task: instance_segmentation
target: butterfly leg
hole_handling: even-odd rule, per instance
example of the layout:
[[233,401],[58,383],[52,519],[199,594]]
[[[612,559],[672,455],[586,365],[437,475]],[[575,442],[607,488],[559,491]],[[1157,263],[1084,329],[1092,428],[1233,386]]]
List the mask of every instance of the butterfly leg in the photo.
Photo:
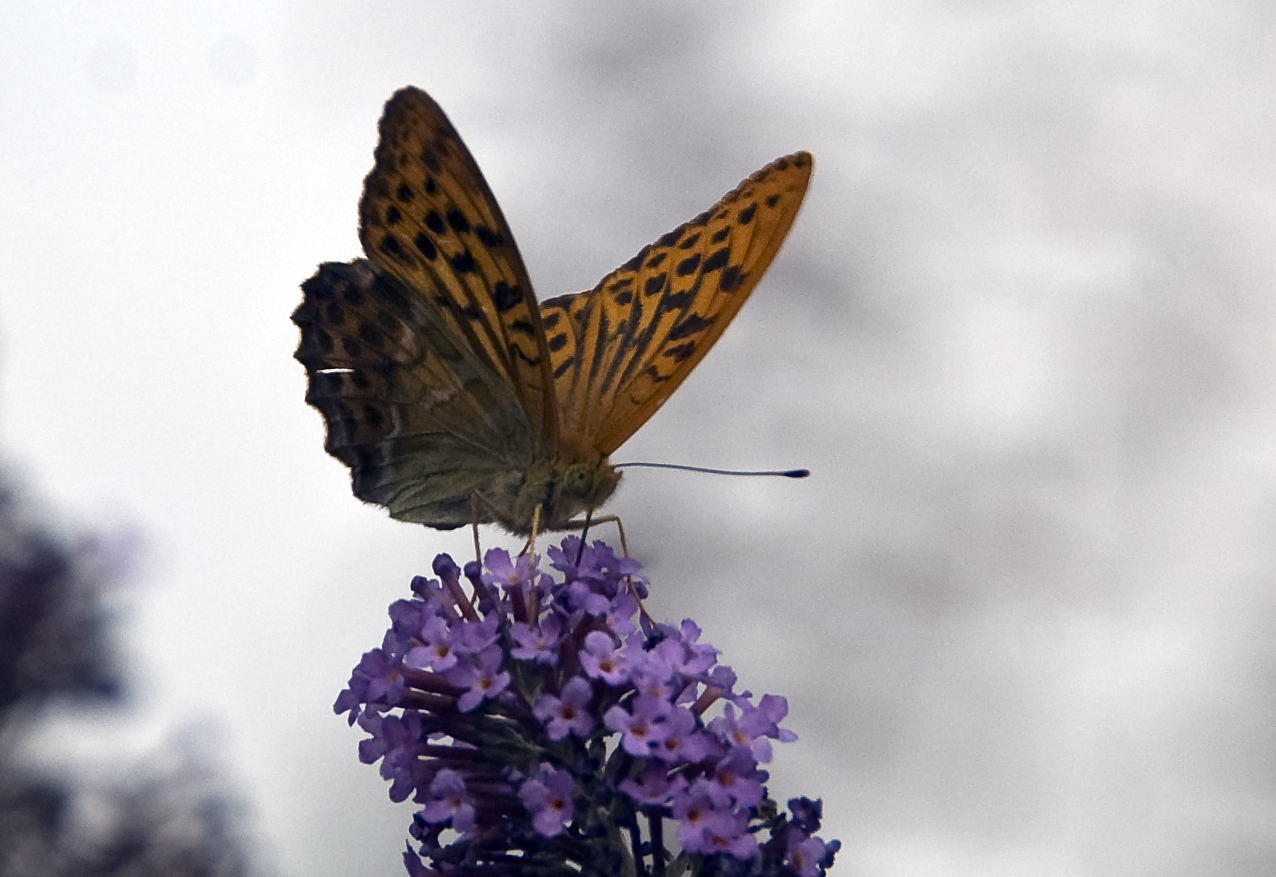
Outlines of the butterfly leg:
[[[619,534],[623,553],[626,558],[630,557],[625,531],[620,517],[616,515],[608,515],[595,520],[595,524],[615,523]],[[632,577],[628,577],[628,584],[630,592],[638,602],[640,613],[650,626],[655,627],[655,622],[646,609],[644,602],[637,592]],[[587,516],[586,525],[590,522]],[[582,544],[584,538],[582,533]]]
[[530,535],[526,549],[529,555],[528,562],[530,589],[529,597],[530,607],[529,611],[533,617],[537,617],[539,610],[539,597],[536,585],[537,579],[537,569],[538,559],[536,553],[536,542],[541,518],[542,506],[538,504],[534,509]]
[[[500,517],[496,514],[499,510],[497,506],[483,495],[480,491],[476,490],[470,494],[471,520],[476,556],[476,560],[481,564],[482,560],[478,529],[478,525],[483,522],[480,518],[479,510],[481,505],[495,516],[488,518],[486,522],[499,521]],[[534,543],[536,523],[533,523],[533,538],[526,543],[520,554],[527,552],[527,545]],[[536,516],[539,517],[540,511],[539,506],[535,511]]]
[[[607,515],[594,520],[590,511],[583,521],[577,521],[569,522],[568,527],[581,527],[581,543],[580,550],[583,554],[585,539],[591,524],[615,523],[619,534],[624,557],[630,557],[625,531],[620,517],[616,515]],[[638,602],[640,612],[644,620],[654,628],[655,622],[648,612],[642,599],[638,594],[632,578],[628,576],[627,581],[630,592]],[[577,557],[578,565],[580,560],[580,553]]]
[[534,510],[529,538],[524,550],[530,554],[529,560],[532,564],[532,568],[534,571],[536,558],[535,555],[536,541],[538,535],[542,506],[538,504]]
[[476,491],[471,494],[470,502],[471,508],[471,523],[475,552],[475,559],[481,566],[482,560],[478,526],[478,504],[482,496]]
[[582,545],[590,527],[607,523],[615,523],[619,533],[623,554],[626,558],[630,556],[624,527],[619,516],[609,515],[594,519],[589,514],[585,519],[568,522],[563,529],[573,529],[580,528]]

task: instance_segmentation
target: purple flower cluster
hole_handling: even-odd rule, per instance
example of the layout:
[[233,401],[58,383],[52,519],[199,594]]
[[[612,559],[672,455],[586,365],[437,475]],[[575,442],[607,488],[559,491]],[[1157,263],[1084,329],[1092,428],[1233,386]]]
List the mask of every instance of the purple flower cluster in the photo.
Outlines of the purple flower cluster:
[[678,626],[652,623],[638,603],[647,591],[637,562],[616,555],[601,541],[587,547],[574,535],[547,552],[556,575],[536,570],[527,554],[513,561],[505,550],[488,551],[484,566],[466,564],[470,593],[461,584],[462,572],[446,554],[435,558],[436,579],[414,578],[413,597],[390,606],[392,624],[381,647],[365,654],[334,708],[372,735],[360,744],[361,761],[380,764],[393,800],[420,803],[411,832],[421,846],[404,854],[412,875],[553,873],[662,874],[670,865],[664,842],[665,822],[675,823],[681,859],[697,873],[818,876],[831,864],[840,843],[819,840],[820,803],[803,798],[790,801],[787,815],[766,794],[764,764],[771,760],[773,740],[790,741],[797,737],[778,726],[788,710],[783,697],[735,692],[736,676],[690,620]]

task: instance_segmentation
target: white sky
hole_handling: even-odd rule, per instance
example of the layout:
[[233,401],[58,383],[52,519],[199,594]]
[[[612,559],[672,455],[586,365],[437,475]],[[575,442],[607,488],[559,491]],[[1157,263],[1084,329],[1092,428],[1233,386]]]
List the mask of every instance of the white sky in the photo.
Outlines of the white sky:
[[344,468],[323,453],[320,415],[307,407],[290,314],[317,262],[357,256],[356,206],[383,100],[408,82],[430,90],[458,126],[503,205],[542,297],[584,288],[774,157],[804,147],[817,157],[807,203],[773,269],[712,355],[618,457],[740,467],[809,466],[812,480],[774,484],[634,470],[613,502],[652,576],[656,615],[696,618],[751,690],[787,694],[801,742],[778,750],[772,792],[824,797],[827,835],[845,841],[838,873],[870,875],[1227,875],[1276,873],[1276,162],[1276,6],[1228,1],[1162,3],[734,2],[601,4],[586,3],[0,3],[0,448],[59,513],[86,526],[132,525],[147,542],[129,634],[144,729],[213,721],[260,820],[261,842],[284,875],[397,875],[411,806],[390,804],[376,770],[356,763],[358,736],[329,710],[361,652],[379,643],[388,605],[441,549],[464,556],[467,537],[402,525],[351,498]]

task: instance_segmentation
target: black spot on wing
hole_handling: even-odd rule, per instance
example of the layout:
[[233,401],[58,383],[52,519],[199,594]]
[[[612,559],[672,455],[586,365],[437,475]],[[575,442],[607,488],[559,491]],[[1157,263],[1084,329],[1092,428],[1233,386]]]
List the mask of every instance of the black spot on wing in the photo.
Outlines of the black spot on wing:
[[644,285],[643,294],[646,296],[653,296],[659,294],[663,289],[667,278],[663,275],[658,275],[648,278]]
[[371,367],[381,377],[384,383],[390,383],[394,378],[398,370],[398,365],[392,360],[388,358],[383,358]]
[[386,235],[382,239],[378,248],[381,252],[398,260],[402,259],[403,254],[402,249],[396,237],[392,235]]
[[401,182],[398,186],[395,193],[396,199],[402,203],[409,203],[413,200],[414,194],[411,188],[405,183]]
[[306,302],[315,301],[320,301],[331,298],[335,287],[345,285],[338,282],[326,282],[327,264],[321,266],[317,273],[302,283],[302,289]]
[[516,344],[512,344],[508,346],[514,356],[530,366],[535,367],[539,366],[540,361],[539,357],[531,356],[524,352],[522,348]]
[[411,312],[411,307],[401,288],[384,275],[378,275],[372,289],[373,295],[380,301],[388,305],[391,309],[402,317],[407,317]]
[[314,325],[302,325],[302,340],[298,350],[299,358],[302,353],[307,357],[317,356],[325,358],[331,354],[335,348],[332,336],[327,332]]
[[693,354],[697,345],[693,342],[689,342],[672,348],[665,349],[664,353],[678,362],[683,362]]
[[376,323],[386,332],[393,333],[400,325],[399,321],[387,310],[383,309],[378,309],[375,315]]
[[545,300],[542,304],[542,311],[558,309],[564,311],[569,311],[572,304],[572,300],[576,297],[575,294],[565,294]]
[[698,253],[685,259],[676,266],[675,273],[682,278],[693,274],[701,263],[701,257]]
[[360,338],[365,344],[375,348],[383,347],[385,340],[384,334],[376,326],[366,321],[362,321],[359,325],[357,330]]
[[737,220],[740,225],[747,225],[752,221],[755,215],[757,206],[755,202],[740,211],[737,215]]
[[679,292],[667,294],[661,298],[659,305],[660,311],[665,312],[680,310],[686,310],[694,301],[694,292],[690,289]]
[[438,236],[444,234],[446,229],[443,220],[436,211],[431,210],[424,216],[424,221],[426,226],[434,235]]
[[437,258],[438,252],[434,244],[424,232],[419,232],[414,239],[414,244],[416,248],[428,261],[432,261]]
[[721,244],[726,240],[730,233],[730,226],[724,226],[712,235],[709,241],[714,244]]
[[493,302],[498,312],[504,313],[519,304],[522,298],[517,288],[502,280],[497,282],[493,289]]
[[439,174],[442,170],[442,166],[440,158],[433,146],[426,144],[422,149],[419,155],[420,162],[433,174]]
[[722,291],[727,292],[732,292],[739,288],[743,279],[743,274],[738,266],[727,266],[722,272],[719,286]]
[[[653,364],[642,370],[641,375],[646,377],[654,383],[662,383],[668,380],[668,376],[661,374],[656,366]],[[631,400],[635,403],[638,403],[642,400],[631,396]]]
[[704,262],[703,271],[707,273],[724,267],[727,265],[730,253],[728,248],[722,248],[709,256]]
[[706,318],[693,313],[687,315],[673,326],[667,336],[668,340],[678,341],[708,329],[714,322],[713,318]]
[[651,247],[645,247],[620,267],[619,271],[626,272],[630,272],[638,270]]
[[689,236],[679,244],[679,249],[690,249],[698,243],[701,237],[701,233],[698,232]]
[[653,246],[660,248],[665,248],[673,246],[680,238],[684,227],[680,227],[665,234],[656,241]]
[[471,227],[467,217],[455,206],[448,209],[446,217],[448,225],[457,233],[464,233],[469,231]]
[[473,257],[468,250],[464,250],[450,258],[450,264],[454,271],[460,274],[474,272],[477,266]]

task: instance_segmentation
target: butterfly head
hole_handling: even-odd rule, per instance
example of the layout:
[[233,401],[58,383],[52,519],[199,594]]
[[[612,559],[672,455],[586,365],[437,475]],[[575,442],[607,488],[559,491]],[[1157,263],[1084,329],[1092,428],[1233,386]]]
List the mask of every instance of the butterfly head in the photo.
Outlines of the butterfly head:
[[540,529],[545,530],[564,529],[574,519],[601,506],[617,488],[622,473],[601,456],[590,461],[556,459],[535,465],[528,472],[513,500],[508,516],[500,522],[508,529],[520,535],[529,535],[536,508],[540,507]]

